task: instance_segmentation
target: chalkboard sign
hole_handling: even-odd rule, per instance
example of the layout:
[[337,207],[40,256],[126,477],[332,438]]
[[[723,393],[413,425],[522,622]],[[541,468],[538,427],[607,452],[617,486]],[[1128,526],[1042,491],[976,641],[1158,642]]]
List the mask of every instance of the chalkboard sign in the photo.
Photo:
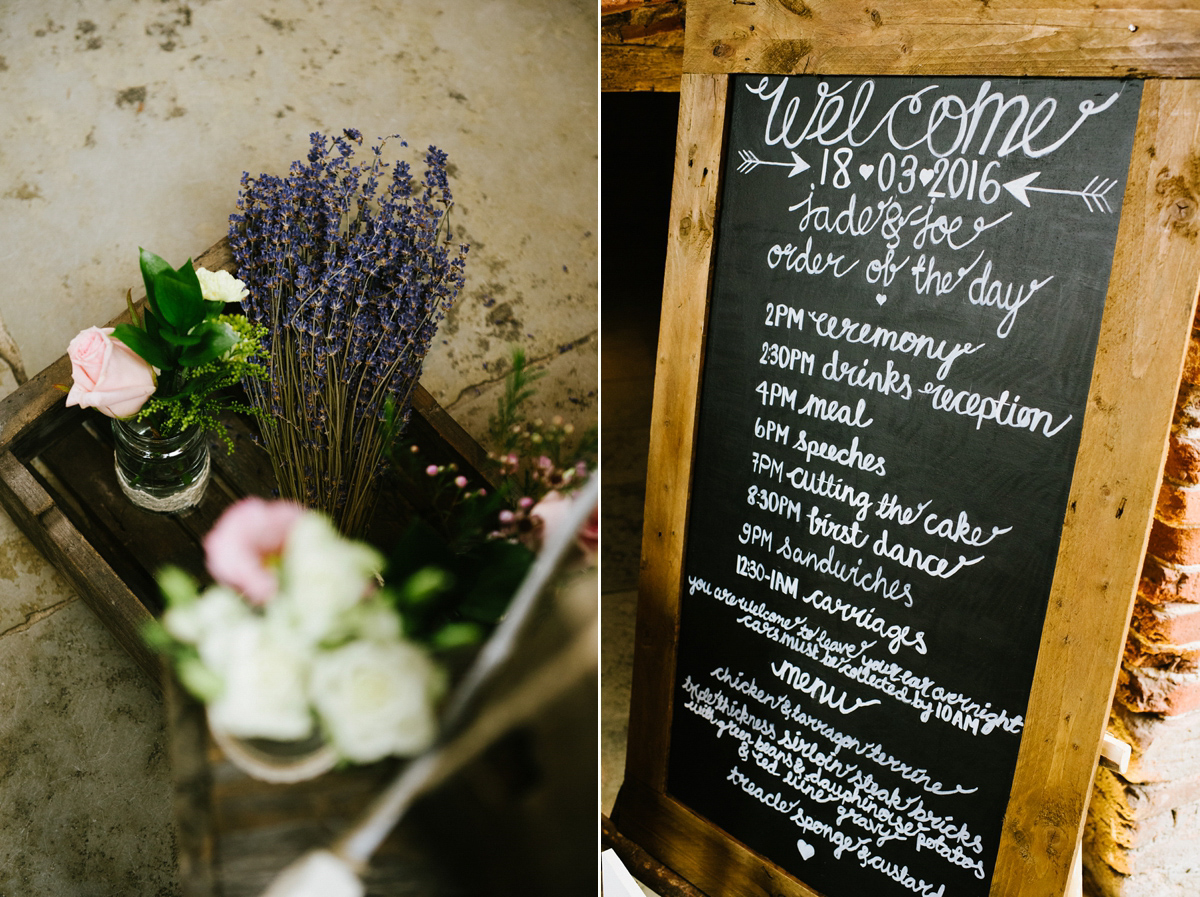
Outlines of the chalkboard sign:
[[1200,56],[1181,49],[1200,45],[1193,19],[1155,0],[1136,18],[1076,0],[1038,0],[998,15],[949,0],[852,5],[690,0],[648,471],[626,772],[613,814],[618,830],[713,897],[844,897],[922,894],[1035,897],[1064,893],[1073,868],[1150,524],[1200,276],[1200,183],[1194,160],[1200,134]]
[[1086,404],[1141,95],[1140,82],[961,78],[834,78],[741,75],[731,78],[729,127],[687,540],[667,792],[825,895],[987,895],[1016,762]]

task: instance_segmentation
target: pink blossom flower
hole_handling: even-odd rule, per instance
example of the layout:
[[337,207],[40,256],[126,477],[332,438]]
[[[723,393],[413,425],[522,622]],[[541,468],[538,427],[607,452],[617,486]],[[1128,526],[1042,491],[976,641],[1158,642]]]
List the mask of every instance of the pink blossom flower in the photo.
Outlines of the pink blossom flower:
[[152,367],[117,339],[112,338],[113,328],[99,328],[93,327],[79,333],[68,345],[68,356],[71,362],[73,383],[66,400],[67,406],[92,407],[111,418],[129,418],[137,413],[156,390],[155,374]]
[[439,471],[437,465],[433,464],[429,464],[425,470],[425,473],[429,476],[436,476]]
[[460,475],[454,481],[456,485],[461,489],[466,487],[468,483],[467,477]]
[[292,527],[305,511],[299,504],[286,501],[268,501],[255,497],[248,497],[230,506],[222,515],[204,540],[207,568],[217,582],[241,593],[251,604],[262,605],[271,600],[279,590],[278,571],[280,559]]

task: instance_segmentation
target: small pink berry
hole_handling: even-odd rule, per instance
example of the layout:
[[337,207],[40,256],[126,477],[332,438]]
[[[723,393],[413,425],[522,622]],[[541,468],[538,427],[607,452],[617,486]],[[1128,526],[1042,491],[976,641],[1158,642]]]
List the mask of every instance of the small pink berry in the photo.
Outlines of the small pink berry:
[[504,524],[509,524],[516,518],[512,511],[506,509],[499,512],[499,521]]
[[439,472],[437,465],[431,464],[425,469],[425,473],[429,476],[435,476]]
[[466,477],[460,474],[454,481],[456,485],[461,489],[466,487],[468,482]]
[[526,496],[520,499],[518,503],[519,507],[523,509],[527,509],[531,508],[534,504],[533,498]]

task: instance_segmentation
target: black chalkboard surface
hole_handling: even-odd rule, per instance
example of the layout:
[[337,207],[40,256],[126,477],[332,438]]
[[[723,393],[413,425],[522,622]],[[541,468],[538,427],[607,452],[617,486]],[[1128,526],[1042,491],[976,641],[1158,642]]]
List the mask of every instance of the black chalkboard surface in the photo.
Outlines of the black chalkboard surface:
[[834,78],[739,75],[730,82],[730,116],[687,535],[667,793],[825,895],[986,895],[1013,776],[1088,392],[1141,94],[1139,82],[960,78]]

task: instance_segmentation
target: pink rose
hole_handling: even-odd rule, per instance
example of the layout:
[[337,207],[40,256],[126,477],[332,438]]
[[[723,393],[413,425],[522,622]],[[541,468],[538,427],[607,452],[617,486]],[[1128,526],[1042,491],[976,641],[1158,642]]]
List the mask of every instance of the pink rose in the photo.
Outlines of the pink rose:
[[262,605],[271,600],[278,590],[278,570],[282,554],[293,525],[304,514],[304,509],[296,503],[285,501],[268,501],[255,497],[249,497],[229,506],[205,538],[204,545],[208,570],[217,582],[241,593],[252,604]]
[[67,406],[93,407],[105,415],[115,418],[129,418],[136,414],[156,389],[154,370],[151,366],[118,340],[111,337],[114,329],[93,327],[79,333],[69,344],[68,353],[72,366],[73,383],[66,401]]

